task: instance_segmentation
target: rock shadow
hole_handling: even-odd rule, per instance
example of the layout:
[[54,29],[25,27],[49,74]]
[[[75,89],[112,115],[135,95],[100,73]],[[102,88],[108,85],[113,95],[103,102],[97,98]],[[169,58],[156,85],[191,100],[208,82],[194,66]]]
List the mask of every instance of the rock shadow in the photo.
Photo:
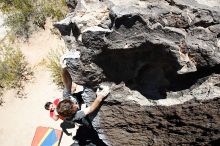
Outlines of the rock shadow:
[[80,30],[76,24],[71,22],[71,23],[67,25],[61,24],[58,23],[54,24],[54,28],[55,26],[60,32],[62,36],[74,36],[77,41],[80,34],[81,34]]
[[203,83],[207,78],[205,78],[214,73],[219,74],[220,74],[220,65],[215,65],[217,66],[209,67],[204,67],[200,68],[195,72],[188,73],[184,74],[175,75],[175,77],[170,79],[170,85],[168,89],[166,90],[171,91],[179,91],[187,89],[189,89],[192,85],[199,84]]
[[136,90],[146,97],[146,98],[156,100],[166,98],[166,93],[170,91],[181,91],[189,88],[193,85],[197,83],[199,79],[203,78],[212,74],[213,73],[220,73],[220,64],[213,67],[204,67],[199,69],[195,72],[183,74],[177,74],[177,71],[181,69],[181,67],[177,60],[176,56],[172,54],[173,53],[168,50],[172,50],[169,47],[161,44],[157,45],[147,42],[136,48],[114,50],[110,50],[106,49],[95,58],[94,62],[103,69],[105,76],[106,74],[107,81],[114,82],[118,84],[123,81],[127,87],[133,90]]
[[154,100],[164,98],[166,97],[166,90],[164,90],[170,86],[170,78],[172,78],[180,68],[180,66],[177,61],[177,59],[169,50],[169,46],[160,45],[156,45],[149,42],[146,42],[139,47],[135,48],[115,50],[104,50],[103,52],[96,56],[94,62],[103,69],[104,73],[106,76],[108,81],[114,82],[117,84],[123,82],[131,89],[139,91],[143,95],[147,98],[154,99]]
[[76,133],[76,135],[72,138],[78,142],[72,144],[71,146],[108,146],[103,142],[104,141],[100,139],[96,130],[91,126],[90,127],[86,126],[82,125],[84,126],[80,126]]

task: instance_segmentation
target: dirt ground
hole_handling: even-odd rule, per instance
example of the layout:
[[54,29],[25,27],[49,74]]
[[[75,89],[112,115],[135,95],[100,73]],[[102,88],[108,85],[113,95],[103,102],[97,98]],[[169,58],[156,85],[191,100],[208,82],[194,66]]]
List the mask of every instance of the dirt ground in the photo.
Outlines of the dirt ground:
[[[26,98],[16,98],[15,95],[16,93],[13,89],[4,94],[3,98],[5,102],[0,108],[1,121],[0,130],[0,146],[30,146],[36,129],[39,126],[52,127],[58,129],[60,129],[59,125],[61,121],[56,122],[49,118],[49,113],[44,109],[44,105],[46,101],[51,101],[54,99],[62,96],[62,90],[59,90],[54,83],[52,83],[51,73],[46,66],[45,59],[51,49],[55,49],[64,47],[65,45],[63,40],[52,34],[51,35],[50,29],[52,25],[51,21],[47,21],[46,30],[42,30],[32,35],[28,43],[21,42],[14,45],[21,49],[33,70],[34,74],[33,78],[30,82],[25,85],[25,90]],[[65,146],[72,145],[73,141],[71,137],[63,136],[60,146]]]

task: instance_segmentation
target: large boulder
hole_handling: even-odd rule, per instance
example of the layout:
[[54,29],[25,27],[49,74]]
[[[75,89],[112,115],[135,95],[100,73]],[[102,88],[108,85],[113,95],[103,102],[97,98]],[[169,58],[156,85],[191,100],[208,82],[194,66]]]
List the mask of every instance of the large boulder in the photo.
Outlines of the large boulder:
[[64,39],[69,50],[78,50],[82,53],[80,59],[68,59],[68,68],[74,81],[79,84],[87,86],[91,91],[91,96],[94,96],[94,92],[96,88],[100,83],[109,85],[111,89],[111,93],[104,103],[93,122],[94,126],[99,133],[100,137],[109,145],[195,145],[211,145],[219,141],[219,125],[220,116],[219,112],[220,78],[220,12],[219,7],[212,7],[205,5],[199,0],[192,0],[188,1],[178,0],[164,0],[160,1],[150,0],[129,0],[125,1],[117,0],[106,0],[102,1],[94,0],[78,0],[77,5],[74,12],[70,13],[65,19],[54,24],[60,31]]

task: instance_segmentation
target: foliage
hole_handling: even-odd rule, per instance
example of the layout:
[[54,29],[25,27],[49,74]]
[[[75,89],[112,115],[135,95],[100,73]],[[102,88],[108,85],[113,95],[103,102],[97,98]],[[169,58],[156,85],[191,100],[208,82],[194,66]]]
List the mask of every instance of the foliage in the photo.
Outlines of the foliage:
[[62,37],[58,29],[54,27],[50,29],[51,34],[56,35],[58,37],[60,38],[58,39],[62,39]]
[[28,38],[30,33],[38,27],[43,28],[44,28],[45,22],[47,17],[51,17],[56,21],[61,20],[66,15],[67,9],[65,6],[65,0],[0,0],[0,7],[1,11],[5,13],[7,17],[5,21],[5,25],[8,26],[15,35],[24,36]]
[[62,47],[61,49],[53,50],[50,51],[47,58],[48,58],[48,62],[47,66],[51,72],[52,74],[53,81],[58,87],[62,87],[63,85],[62,79],[61,78],[61,74],[62,70],[61,66],[59,62],[60,58],[64,51],[62,50],[64,50]]
[[23,82],[29,79],[26,77],[28,77],[32,75],[32,72],[31,72],[29,67],[27,67],[28,64],[24,57],[24,56],[19,49],[11,48],[13,47],[0,46],[0,88],[2,88],[0,92],[1,92],[0,95],[2,94],[3,90],[8,89],[14,88],[21,89],[23,86]]

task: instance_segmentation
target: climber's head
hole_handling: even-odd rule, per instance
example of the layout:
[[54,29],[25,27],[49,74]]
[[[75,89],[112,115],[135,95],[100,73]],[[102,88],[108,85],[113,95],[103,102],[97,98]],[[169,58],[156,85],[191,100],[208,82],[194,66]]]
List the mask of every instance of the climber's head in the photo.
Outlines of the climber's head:
[[46,102],[45,106],[44,106],[46,110],[51,110],[53,107],[52,108],[53,104],[52,102]]
[[57,107],[57,113],[62,116],[65,117],[69,117],[73,116],[76,112],[78,107],[78,105],[74,103],[70,100],[69,99],[65,99],[59,103]]

